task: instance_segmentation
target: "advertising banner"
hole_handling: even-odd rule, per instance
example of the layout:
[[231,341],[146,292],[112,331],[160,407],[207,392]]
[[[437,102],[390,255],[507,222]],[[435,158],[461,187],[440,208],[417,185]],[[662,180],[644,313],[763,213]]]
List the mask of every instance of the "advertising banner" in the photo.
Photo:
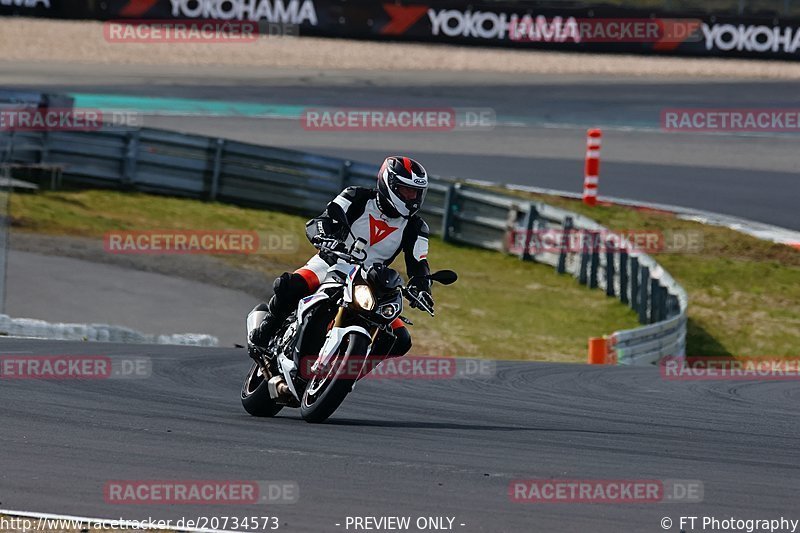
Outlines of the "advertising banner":
[[408,2],[404,1],[384,2],[368,0],[108,0],[104,2],[67,2],[63,0],[0,0],[0,14],[109,20],[183,20],[252,21],[293,26],[302,35],[445,43],[568,51],[794,59],[800,58],[800,21],[773,18],[719,17],[702,12],[668,13],[610,6],[553,7],[552,2],[543,8],[536,2],[461,2],[453,0]]

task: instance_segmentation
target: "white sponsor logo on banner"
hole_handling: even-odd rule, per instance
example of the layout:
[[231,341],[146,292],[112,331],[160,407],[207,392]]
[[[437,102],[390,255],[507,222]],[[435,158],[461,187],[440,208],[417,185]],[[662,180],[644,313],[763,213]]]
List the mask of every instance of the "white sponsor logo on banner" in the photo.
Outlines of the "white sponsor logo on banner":
[[432,34],[437,36],[441,34],[450,37],[468,37],[503,40],[508,38],[515,39],[523,38],[530,41],[555,42],[564,42],[568,40],[579,42],[580,38],[577,21],[572,17],[566,18],[554,17],[548,22],[546,18],[542,16],[533,17],[528,14],[523,15],[477,11],[439,10],[429,9],[428,14],[432,27]]
[[313,0],[170,0],[172,7],[172,16],[179,17],[230,20],[265,20],[272,23],[297,24],[309,23],[314,26],[318,25],[318,20]]
[[715,24],[711,26],[704,23],[702,29],[705,40],[705,45],[707,50],[762,52],[778,52],[795,53],[800,45],[800,28],[757,25],[751,25]]

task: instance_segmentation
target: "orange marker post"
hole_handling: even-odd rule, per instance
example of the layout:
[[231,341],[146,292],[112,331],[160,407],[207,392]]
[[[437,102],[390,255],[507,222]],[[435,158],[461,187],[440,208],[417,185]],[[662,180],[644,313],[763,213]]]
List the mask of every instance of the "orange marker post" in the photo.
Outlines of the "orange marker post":
[[611,364],[611,359],[609,353],[607,340],[603,337],[595,337],[593,338],[589,338],[588,345],[588,364]]
[[597,203],[597,196],[599,181],[600,151],[602,135],[601,129],[590,129],[587,133],[587,147],[585,165],[585,171],[583,195],[583,203],[594,207]]

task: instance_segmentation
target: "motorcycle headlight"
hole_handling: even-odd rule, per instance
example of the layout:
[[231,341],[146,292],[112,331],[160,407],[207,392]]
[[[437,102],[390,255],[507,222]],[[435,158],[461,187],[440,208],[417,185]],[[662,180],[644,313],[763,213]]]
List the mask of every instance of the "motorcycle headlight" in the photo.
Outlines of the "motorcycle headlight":
[[356,304],[363,309],[371,311],[375,308],[375,300],[371,289],[366,285],[355,285],[353,296]]
[[395,303],[390,303],[380,306],[378,312],[386,319],[392,319],[396,317],[400,313],[401,309],[399,305]]

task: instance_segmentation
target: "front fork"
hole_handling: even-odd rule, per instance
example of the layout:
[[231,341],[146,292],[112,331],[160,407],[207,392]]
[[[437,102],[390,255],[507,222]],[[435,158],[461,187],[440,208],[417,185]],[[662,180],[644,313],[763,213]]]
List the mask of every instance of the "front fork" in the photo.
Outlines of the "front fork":
[[364,356],[364,361],[357,379],[364,375],[369,361],[371,349],[383,329],[373,324],[358,324],[356,320],[351,320],[352,316],[347,307],[340,307],[327,334],[325,342],[316,360],[310,370],[312,374],[317,375],[328,371],[332,362],[339,353],[341,344],[347,336],[353,333],[364,335],[370,339],[370,348]]

